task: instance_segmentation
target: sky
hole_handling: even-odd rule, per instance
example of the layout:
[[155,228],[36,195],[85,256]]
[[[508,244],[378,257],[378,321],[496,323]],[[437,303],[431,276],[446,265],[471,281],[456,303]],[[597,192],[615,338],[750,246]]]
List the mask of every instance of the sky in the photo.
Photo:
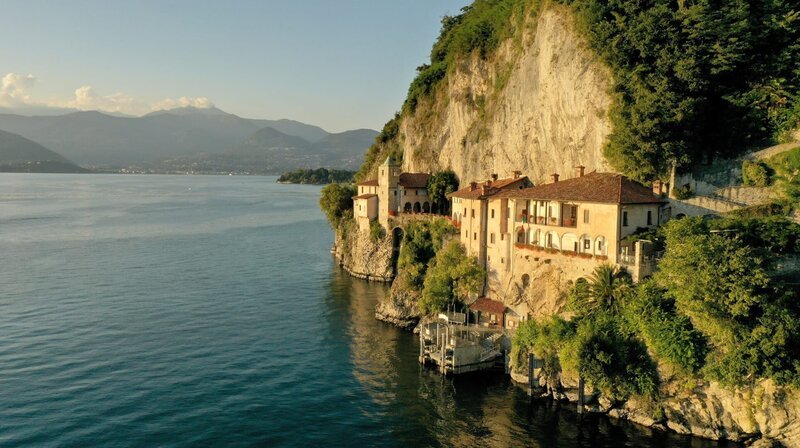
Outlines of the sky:
[[317,125],[333,132],[359,128],[379,129],[400,108],[417,66],[428,62],[430,49],[439,31],[442,16],[456,14],[470,0],[157,0],[118,1],[114,0],[3,0],[0,10],[0,107],[26,113],[53,112],[63,108],[137,114],[187,105],[218,108],[243,117],[272,119],[289,118]]

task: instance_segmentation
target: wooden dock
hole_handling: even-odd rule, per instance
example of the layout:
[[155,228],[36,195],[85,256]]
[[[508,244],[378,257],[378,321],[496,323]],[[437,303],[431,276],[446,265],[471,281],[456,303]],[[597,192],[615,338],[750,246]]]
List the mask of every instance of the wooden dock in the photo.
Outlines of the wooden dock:
[[458,374],[488,369],[503,368],[508,364],[506,358],[510,348],[510,340],[503,329],[456,323],[441,318],[439,322],[426,323],[420,331],[420,350],[419,361],[424,365],[435,366],[443,375]]

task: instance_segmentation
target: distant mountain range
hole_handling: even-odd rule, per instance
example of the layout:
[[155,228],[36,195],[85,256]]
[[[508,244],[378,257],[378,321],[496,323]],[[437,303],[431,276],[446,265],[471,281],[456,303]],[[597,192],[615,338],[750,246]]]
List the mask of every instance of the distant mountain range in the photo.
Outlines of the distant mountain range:
[[263,120],[242,118],[215,108],[204,109],[186,107],[155,112],[141,117],[119,117],[97,112],[75,112],[54,116],[26,116],[14,114],[0,114],[0,130],[14,133],[40,144],[83,166],[104,167],[143,167],[149,171],[195,171],[194,166],[202,172],[235,171],[278,173],[291,169],[324,167],[346,169],[356,169],[363,160],[363,155],[377,135],[376,131],[364,129],[332,134],[319,127],[291,120]]
[[35,142],[16,134],[0,130],[0,172],[56,172],[73,173],[86,172],[86,170],[74,164],[59,154],[50,150]]

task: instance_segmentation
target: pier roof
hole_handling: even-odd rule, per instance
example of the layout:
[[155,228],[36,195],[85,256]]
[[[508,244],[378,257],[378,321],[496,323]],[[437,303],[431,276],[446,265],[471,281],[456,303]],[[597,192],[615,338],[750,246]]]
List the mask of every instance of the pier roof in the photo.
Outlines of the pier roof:
[[474,311],[478,311],[491,313],[501,315],[505,313],[505,306],[503,302],[492,300],[486,297],[482,297],[477,299],[476,301],[469,305],[470,309]]

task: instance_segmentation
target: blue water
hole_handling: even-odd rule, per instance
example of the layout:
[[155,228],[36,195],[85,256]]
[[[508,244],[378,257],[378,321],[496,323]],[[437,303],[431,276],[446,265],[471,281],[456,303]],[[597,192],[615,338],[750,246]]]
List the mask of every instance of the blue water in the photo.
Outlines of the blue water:
[[419,368],[416,359],[418,348],[415,337],[374,320],[374,305],[386,292],[385,287],[350,279],[338,269],[329,254],[333,236],[317,207],[319,187],[276,184],[267,177],[72,175],[0,174],[0,446],[439,446],[718,446],[710,442],[656,432],[592,415],[580,419],[570,406],[547,402],[532,402],[503,376],[474,375],[449,380]]

